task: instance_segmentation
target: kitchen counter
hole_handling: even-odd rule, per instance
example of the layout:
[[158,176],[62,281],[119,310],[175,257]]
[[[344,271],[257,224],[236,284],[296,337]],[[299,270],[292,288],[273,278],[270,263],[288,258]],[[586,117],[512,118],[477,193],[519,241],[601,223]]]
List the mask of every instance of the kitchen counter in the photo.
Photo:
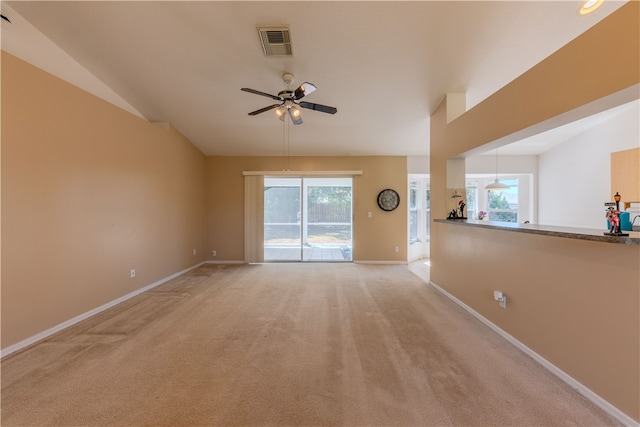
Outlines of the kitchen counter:
[[461,226],[485,228],[511,232],[516,232],[574,239],[595,241],[619,244],[636,245],[640,245],[640,232],[630,231],[623,231],[630,236],[613,236],[605,235],[606,229],[599,230],[595,229],[569,227],[534,224],[527,224],[467,219],[469,220],[457,219],[452,220],[444,219],[434,219],[434,222]]

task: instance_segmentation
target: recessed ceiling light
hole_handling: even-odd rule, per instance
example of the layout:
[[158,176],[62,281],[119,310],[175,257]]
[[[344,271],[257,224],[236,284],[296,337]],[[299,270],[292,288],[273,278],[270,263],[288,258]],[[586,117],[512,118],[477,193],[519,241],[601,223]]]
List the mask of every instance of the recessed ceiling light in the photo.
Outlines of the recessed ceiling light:
[[581,8],[579,12],[581,15],[585,15],[590,13],[597,9],[603,2],[605,0],[586,0]]

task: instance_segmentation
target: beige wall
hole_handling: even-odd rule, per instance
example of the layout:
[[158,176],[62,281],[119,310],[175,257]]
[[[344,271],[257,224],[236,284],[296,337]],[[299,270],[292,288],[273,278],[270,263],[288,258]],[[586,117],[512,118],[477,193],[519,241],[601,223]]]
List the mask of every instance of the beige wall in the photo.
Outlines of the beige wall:
[[[388,261],[407,262],[407,164],[406,157],[387,157],[383,156],[357,157],[290,157],[288,169],[295,171],[316,171],[363,170],[363,175],[354,177],[354,192],[353,255],[354,261]],[[207,158],[207,252],[207,259],[219,261],[244,261],[244,226],[243,171],[282,171],[283,157],[230,157],[212,156]],[[399,192],[401,200],[399,208],[392,212],[385,212],[379,209],[376,202],[378,193],[384,188],[392,188]],[[211,252],[214,248],[217,252],[217,257],[211,257]],[[396,245],[401,250],[397,253],[393,252]],[[367,212],[372,212],[372,218],[367,218]]]
[[[7,347],[202,261],[204,252],[204,192],[205,156],[174,129],[163,130],[91,95],[2,51],[2,349]],[[136,268],[135,279],[129,278],[130,268]]]
[[[431,280],[583,384],[635,420],[640,420],[640,261],[640,246],[592,242],[434,223],[431,229]],[[446,100],[431,117],[431,206],[433,218],[445,218],[446,161],[468,151],[593,102],[639,83],[639,2],[629,3],[485,101],[450,123],[446,124]],[[500,309],[493,299],[493,289],[501,289],[508,297],[507,309]]]

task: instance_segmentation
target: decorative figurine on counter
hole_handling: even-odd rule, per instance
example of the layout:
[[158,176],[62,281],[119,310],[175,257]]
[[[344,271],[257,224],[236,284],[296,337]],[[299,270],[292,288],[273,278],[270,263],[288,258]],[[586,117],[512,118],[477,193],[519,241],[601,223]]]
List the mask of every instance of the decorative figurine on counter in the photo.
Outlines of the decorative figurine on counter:
[[446,195],[446,206],[448,213],[447,219],[454,220],[465,220],[467,219],[465,210],[466,206],[466,188],[448,188]]
[[467,219],[464,215],[464,209],[466,205],[462,199],[458,203],[458,208],[452,209],[449,213],[447,219]]
[[464,213],[464,209],[466,205],[463,200],[458,201],[459,213],[460,218],[465,218]]
[[615,209],[617,210],[615,211],[620,211],[619,207],[620,199],[621,201],[621,196],[617,191],[616,194],[614,196],[614,200],[616,205]]
[[609,231],[604,235],[623,236],[627,236],[630,234],[623,233],[621,232],[620,223],[620,211],[616,209],[612,206],[609,206],[607,211],[605,215],[609,222]]
[[605,215],[609,221],[610,225],[609,232],[611,234],[616,234],[620,232],[620,221],[619,217],[620,211],[611,207],[609,207]]

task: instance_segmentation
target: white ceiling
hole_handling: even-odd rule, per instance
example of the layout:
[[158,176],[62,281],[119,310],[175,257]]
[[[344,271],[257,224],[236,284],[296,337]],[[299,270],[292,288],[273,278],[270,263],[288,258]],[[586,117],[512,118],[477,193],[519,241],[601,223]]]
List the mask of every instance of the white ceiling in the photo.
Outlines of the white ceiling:
[[[626,2],[608,0],[595,13],[582,17],[577,12],[583,1],[344,1],[176,1],[57,2],[17,1],[2,2],[2,11],[13,23],[2,22],[2,49],[151,121],[169,122],[208,155],[282,155],[284,126],[270,111],[253,117],[246,113],[274,103],[268,98],[239,91],[242,86],[274,94],[287,87],[281,77],[286,71],[296,75],[295,87],[308,80],[319,88],[306,101],[338,107],[335,115],[303,109],[304,124],[290,128],[290,155],[429,155],[429,115],[448,92],[466,93],[468,107],[474,106]],[[264,57],[255,27],[284,24],[290,27],[295,55],[289,57]]]

